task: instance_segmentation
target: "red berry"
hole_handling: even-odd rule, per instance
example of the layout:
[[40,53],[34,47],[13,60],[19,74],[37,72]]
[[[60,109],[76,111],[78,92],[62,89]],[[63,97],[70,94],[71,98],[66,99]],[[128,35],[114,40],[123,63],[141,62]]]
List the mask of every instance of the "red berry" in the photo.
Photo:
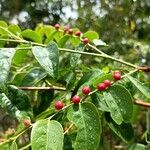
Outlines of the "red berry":
[[118,70],[117,70],[112,73],[114,74],[119,73],[120,74],[122,73]]
[[58,110],[62,109],[64,107],[64,103],[61,101],[56,101],[55,104],[55,108]]
[[68,32],[68,34],[72,35],[73,33],[73,29],[69,29]]
[[57,31],[60,27],[60,25],[58,23],[54,25],[55,29],[57,29]]
[[27,127],[29,127],[31,124],[30,120],[27,119],[23,121],[24,125]]
[[84,86],[82,89],[82,93],[86,95],[88,95],[91,91],[91,90],[88,86]]
[[116,81],[121,79],[121,74],[119,73],[114,73],[113,76],[114,80],[116,80]]
[[83,32],[78,31],[74,34],[79,37],[80,37],[82,33]]
[[105,87],[110,87],[111,85],[111,81],[109,80],[104,80],[103,83],[107,86]]
[[85,45],[89,43],[89,39],[88,38],[84,38],[82,41]]
[[97,89],[100,91],[104,91],[107,87],[105,83],[100,83],[97,85]]
[[67,32],[69,30],[69,26],[64,26],[64,32]]
[[76,95],[72,97],[72,103],[76,104],[80,103],[80,97],[77,95]]

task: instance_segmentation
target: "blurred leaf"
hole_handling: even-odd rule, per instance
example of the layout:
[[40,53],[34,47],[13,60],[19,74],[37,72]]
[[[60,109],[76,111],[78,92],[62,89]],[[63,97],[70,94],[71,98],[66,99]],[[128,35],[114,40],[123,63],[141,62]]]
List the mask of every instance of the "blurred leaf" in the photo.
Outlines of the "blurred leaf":
[[17,107],[12,104],[11,100],[9,100],[7,96],[3,93],[1,94],[0,95],[0,106],[8,112],[11,116],[16,117],[20,122],[23,118],[27,118],[28,114],[27,116],[26,112],[24,112],[20,111]]
[[35,57],[39,63],[42,67],[42,68],[46,70],[46,71],[51,77],[56,78],[57,78],[58,74],[59,60],[59,51],[56,43],[55,42],[51,42],[51,44],[50,42],[48,46],[47,44],[47,47],[34,46],[32,50],[33,53]]
[[71,36],[70,39],[71,44],[76,47],[77,46],[78,46],[81,42],[80,38]]
[[45,78],[47,74],[43,69],[39,68],[34,68],[30,70],[25,76],[20,84],[20,86],[33,86],[44,78]]
[[114,84],[116,85],[111,86],[111,88],[107,91],[109,92],[104,92],[104,97],[107,104],[110,110],[111,116],[114,121],[119,125],[124,121],[126,123],[130,122],[132,115],[133,110],[132,97],[128,90],[124,87],[125,86]]
[[47,44],[45,45],[49,44],[49,41],[50,43],[53,39],[55,35],[58,31],[56,30],[54,30],[51,34],[50,33],[46,39],[44,44]]
[[7,50],[5,49],[0,49],[0,73],[1,71],[0,80],[0,86],[6,82],[7,80],[7,79],[9,72],[11,64],[11,62],[16,50],[13,48],[8,48]]
[[116,135],[117,133],[117,137],[118,135],[123,141],[128,142],[129,142],[133,139],[134,135],[134,131],[131,124],[129,123],[124,123],[124,122],[120,125],[116,124],[112,119],[113,118],[111,118],[109,113],[105,113],[105,118],[110,128],[113,130]]
[[68,35],[64,35],[58,42],[58,47],[63,48],[67,41],[69,40],[70,36]]
[[40,43],[42,43],[42,39],[39,34],[38,34],[34,31],[30,29],[27,29],[23,31],[22,30],[21,34],[23,37],[35,42]]
[[16,35],[20,35],[21,31],[20,27],[17,25],[10,25],[8,28],[9,31]]
[[55,33],[57,34],[54,35],[54,39],[56,40],[57,43],[63,36],[63,32],[59,31]]
[[[1,20],[0,21],[0,27],[7,28],[8,28],[8,26],[6,22]],[[6,31],[1,28],[0,29],[0,35],[2,35],[6,34],[7,36],[8,33]]]
[[93,31],[88,31],[84,33],[83,36],[83,37],[88,38],[92,43],[94,39],[99,39],[99,36],[97,32]]
[[[72,68],[76,67],[81,56],[81,54],[77,54],[74,53],[70,54],[70,64]],[[74,49],[77,51],[82,51],[80,52],[84,51],[85,45],[81,44],[80,44]]]
[[93,42],[96,46],[108,46],[105,42],[99,39],[94,39]]
[[149,88],[145,86],[140,82],[136,79],[130,76],[128,76],[128,78],[135,86],[140,92],[148,98],[150,98],[150,89]]
[[97,108],[91,103],[86,102],[78,105],[74,105],[70,107],[67,114],[67,118],[73,123],[76,125],[77,129],[77,134],[74,146],[74,150],[87,150],[91,149],[93,150],[97,150],[99,145],[101,130],[101,126],[100,117],[98,113]]
[[11,100],[12,104],[16,106],[19,110],[26,110],[26,111],[30,109],[31,108],[29,98],[27,94],[23,91],[19,89],[15,86],[13,85],[9,85],[8,88],[8,93],[7,95],[10,100]]
[[43,149],[48,150],[62,150],[63,148],[63,140],[64,138],[63,129],[60,123],[54,120],[51,121],[47,119],[43,120],[41,120],[36,122],[33,126],[31,134],[31,144],[32,150],[39,150]]
[[14,141],[13,141],[10,146],[10,149],[8,150],[18,150],[18,147],[16,142]]

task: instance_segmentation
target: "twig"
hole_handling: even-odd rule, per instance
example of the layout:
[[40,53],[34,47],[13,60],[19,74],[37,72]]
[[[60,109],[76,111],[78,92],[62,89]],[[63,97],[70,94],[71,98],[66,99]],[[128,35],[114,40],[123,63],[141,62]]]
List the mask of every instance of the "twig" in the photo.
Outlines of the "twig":
[[142,101],[143,100],[136,100],[135,99],[134,104],[139,105],[145,107],[150,107],[150,103]]
[[68,133],[68,131],[72,128],[74,124],[72,123],[67,129],[64,133],[64,134]]
[[62,91],[66,91],[66,88],[62,87],[53,86],[51,87],[18,87],[19,89],[26,90],[32,90],[30,91],[35,90],[55,90]]

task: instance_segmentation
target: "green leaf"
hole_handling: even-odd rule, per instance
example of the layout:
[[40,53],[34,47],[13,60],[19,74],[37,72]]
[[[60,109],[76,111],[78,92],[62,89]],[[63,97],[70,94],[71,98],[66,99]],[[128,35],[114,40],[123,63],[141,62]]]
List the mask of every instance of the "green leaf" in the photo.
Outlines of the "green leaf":
[[7,96],[3,93],[1,94],[0,95],[0,106],[4,109],[11,115],[14,117],[16,117],[19,121],[23,119],[22,118],[26,117],[27,116],[26,112],[24,112],[20,111],[17,107],[12,104],[11,100],[9,100]]
[[25,76],[20,84],[20,86],[33,86],[44,78],[45,78],[47,74],[43,69],[39,68],[34,68],[28,72]]
[[47,119],[43,120],[41,120],[36,122],[33,126],[31,134],[31,144],[32,150],[62,150],[63,148],[63,141],[64,137],[63,133],[63,129],[60,123],[56,121],[53,120],[51,121]]
[[109,113],[110,110],[107,104],[105,98],[104,100],[104,96],[100,93],[97,92],[97,93],[92,94],[91,97],[93,103],[98,109],[102,111],[106,111],[107,112],[108,111]]
[[[74,53],[70,54],[70,64],[72,68],[76,67],[81,56],[81,54],[77,54]],[[82,51],[80,52],[84,51],[85,46],[83,44],[79,44],[75,49],[77,51]]]
[[[128,147],[127,150],[146,150],[146,146],[142,144],[136,143],[137,144],[133,144]],[[148,150],[148,149],[147,148],[147,150]]]
[[69,40],[70,36],[68,35],[64,35],[58,42],[58,47],[59,47],[63,48],[67,41]]
[[20,110],[24,110],[26,111],[30,109],[31,108],[29,98],[27,94],[22,90],[18,89],[17,87],[13,85],[9,85],[8,88],[8,92],[7,97],[11,100],[12,104],[18,108]]
[[82,77],[78,82],[76,87],[75,88],[73,93],[77,94],[75,93],[78,91],[82,91],[80,90],[84,87],[82,86],[88,85],[86,86],[91,86],[93,84],[93,80],[94,81],[102,74],[104,73],[100,70],[98,69],[93,69],[89,72],[85,72]]
[[91,103],[87,102],[77,105],[74,105],[69,108],[67,115],[68,119],[73,123],[74,123],[77,128],[77,134],[74,146],[74,150],[97,150],[99,145],[100,138],[101,132],[101,128],[100,117],[96,107]]
[[49,35],[45,41],[44,45],[45,43],[46,45],[51,41],[52,41],[55,35],[55,34],[59,31],[55,30],[50,34]]
[[[18,46],[16,51],[16,52],[13,58],[13,63],[15,63],[17,65],[22,65],[24,63],[30,62],[28,61],[32,58],[29,57],[31,47],[28,46],[30,45],[21,44],[23,45]],[[18,49],[17,50],[18,47],[19,48],[20,48],[22,49]],[[27,49],[25,48],[29,48],[29,50]]]
[[16,142],[14,141],[13,141],[10,146],[9,150],[18,150],[18,147]]
[[113,78],[112,74],[102,74],[98,76],[93,82],[93,86],[96,87],[97,87],[98,84],[103,82],[103,81],[108,79],[109,80],[113,80]]
[[56,35],[55,33],[54,38],[56,40],[57,44],[58,42],[63,36],[63,32],[58,31],[57,33],[56,31]]
[[93,42],[96,46],[108,46],[105,42],[99,39],[94,39]]
[[76,37],[72,37],[71,35],[70,40],[71,44],[76,47],[77,46],[81,43],[81,42],[80,38]]
[[130,122],[132,115],[133,110],[132,97],[128,90],[124,87],[125,86],[114,84],[116,85],[111,86],[111,88],[107,91],[109,92],[104,92],[104,97],[107,104],[109,108],[111,115],[112,119],[118,124],[120,124],[124,121],[126,123]]
[[2,35],[7,34],[5,35],[9,34],[4,30],[2,28],[6,28],[7,30],[8,26],[7,23],[4,21],[0,21],[0,27],[3,27],[1,28],[0,28],[0,35]]
[[59,51],[56,43],[55,42],[51,42],[51,44],[50,42],[48,46],[47,44],[47,47],[34,46],[32,50],[33,53],[35,57],[39,63],[42,67],[42,68],[46,70],[46,71],[51,77],[56,78],[57,78],[58,74],[59,60]]
[[21,31],[20,27],[17,25],[10,25],[8,28],[9,31],[16,35],[20,35]]
[[99,39],[99,34],[97,32],[93,31],[88,31],[84,33],[83,36],[84,37],[88,38],[92,43],[94,39]]
[[124,123],[124,122],[120,125],[116,124],[112,119],[113,118],[111,118],[109,113],[105,113],[105,118],[109,126],[114,132],[116,135],[117,133],[117,137],[118,135],[123,141],[128,142],[132,140],[134,136],[134,131],[131,124],[129,123]]
[[27,30],[24,30],[21,34],[23,37],[35,42],[40,43],[42,43],[42,39],[41,36],[34,31],[30,29],[25,29]]
[[128,76],[128,78],[135,86],[140,92],[148,98],[150,98],[150,89],[149,88],[145,86],[140,82],[136,79],[130,76]]
[[7,49],[2,49],[1,47],[0,52],[0,74],[1,72],[0,79],[0,85],[4,84],[6,82],[9,72],[11,64],[11,62],[16,50],[13,48],[9,48],[6,50]]

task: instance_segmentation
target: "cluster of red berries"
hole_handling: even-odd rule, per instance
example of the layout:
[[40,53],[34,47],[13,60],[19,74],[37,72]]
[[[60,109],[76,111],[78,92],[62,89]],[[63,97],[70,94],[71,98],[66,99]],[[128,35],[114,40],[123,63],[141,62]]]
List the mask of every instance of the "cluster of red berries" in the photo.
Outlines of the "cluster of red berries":
[[[64,27],[64,32],[69,34],[72,35],[73,35],[73,29],[72,29],[67,26]],[[85,43],[85,45],[89,43],[89,39],[87,38],[83,38],[82,41],[84,45]],[[76,31],[75,35],[79,37],[83,34],[82,33],[81,31]],[[58,30],[60,29],[60,23],[59,25],[58,23],[54,25],[55,29]]]
[[[103,82],[98,84],[97,86],[97,90],[100,91],[104,91],[111,86],[113,82],[109,80],[104,80]],[[113,72],[113,77],[115,81],[116,81],[121,79],[121,73],[120,71],[117,71]],[[84,95],[88,95],[91,91],[90,87],[89,86],[85,86],[82,88],[82,92]],[[71,100],[72,100],[72,103],[75,104],[79,104],[80,102],[80,97],[78,95],[74,95]],[[56,101],[55,106],[56,109],[59,110],[63,108],[64,107],[64,103],[61,101]]]

